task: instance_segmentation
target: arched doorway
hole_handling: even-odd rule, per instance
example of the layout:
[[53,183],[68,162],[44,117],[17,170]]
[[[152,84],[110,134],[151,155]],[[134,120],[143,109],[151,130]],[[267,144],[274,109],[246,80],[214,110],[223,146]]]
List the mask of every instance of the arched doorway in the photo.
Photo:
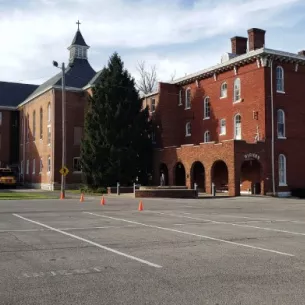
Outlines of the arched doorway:
[[216,191],[221,192],[227,192],[228,190],[228,170],[227,166],[225,162],[221,160],[215,161],[212,167],[212,174],[211,172],[212,183],[214,183],[216,188]]
[[163,173],[164,176],[164,184],[165,186],[168,185],[168,169],[165,163],[161,163],[160,166],[159,174],[160,182],[160,186],[161,184],[161,179]]
[[240,188],[241,194],[261,194],[261,165],[259,161],[255,159],[251,160],[247,160],[243,162],[241,167],[240,184]]
[[186,184],[186,175],[184,165],[180,162],[178,162],[175,167],[174,173],[175,181],[175,185],[178,186],[185,186]]
[[194,187],[194,183],[197,183],[199,192],[205,192],[205,169],[203,165],[200,161],[197,161],[193,163],[191,170],[191,183],[192,187]]

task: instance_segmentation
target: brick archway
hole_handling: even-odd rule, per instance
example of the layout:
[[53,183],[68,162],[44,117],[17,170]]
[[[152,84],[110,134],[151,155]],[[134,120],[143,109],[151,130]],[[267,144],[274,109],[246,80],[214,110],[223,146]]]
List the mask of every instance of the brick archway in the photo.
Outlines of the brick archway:
[[261,183],[262,185],[262,168],[261,164],[258,160],[254,159],[252,160],[246,160],[242,163],[240,171],[240,192],[242,193],[255,194],[261,194],[262,190]]
[[201,192],[205,192],[206,190],[205,168],[203,164],[199,161],[195,161],[192,165],[191,170],[191,185],[192,189],[194,187],[194,183],[197,183],[198,187],[198,190]]
[[174,185],[179,186],[185,186],[186,184],[186,174],[184,165],[180,162],[179,162],[175,165],[174,170]]
[[214,183],[217,191],[228,191],[229,177],[229,173],[227,164],[223,161],[222,160],[218,160],[214,162],[211,169],[211,182]]

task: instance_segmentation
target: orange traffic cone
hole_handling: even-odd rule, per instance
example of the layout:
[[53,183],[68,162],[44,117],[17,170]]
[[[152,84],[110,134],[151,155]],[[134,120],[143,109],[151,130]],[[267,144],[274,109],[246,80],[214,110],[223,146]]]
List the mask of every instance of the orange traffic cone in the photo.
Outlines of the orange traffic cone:
[[84,197],[83,193],[81,193],[80,200],[80,202],[84,202]]
[[104,196],[102,196],[101,203],[101,205],[105,205],[105,201]]
[[60,194],[60,200],[66,199],[65,198],[65,197],[62,191]]
[[142,201],[140,201],[138,209],[139,211],[143,211],[143,205]]

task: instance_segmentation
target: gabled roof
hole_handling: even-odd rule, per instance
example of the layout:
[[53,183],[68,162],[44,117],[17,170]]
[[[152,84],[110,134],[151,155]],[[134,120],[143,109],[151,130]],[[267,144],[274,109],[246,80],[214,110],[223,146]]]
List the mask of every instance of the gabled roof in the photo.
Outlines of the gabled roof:
[[75,35],[71,44],[72,45],[76,45],[89,47],[86,43],[80,31],[78,29]]
[[[65,74],[65,83],[66,87],[70,87],[82,89],[93,77],[96,73],[91,66],[87,60],[81,59],[74,59],[73,63],[72,61],[73,66],[67,66]],[[56,86],[61,86],[62,80],[62,73],[60,72],[54,76],[38,87],[28,98],[25,102],[29,101],[35,97],[42,93],[47,89]]]
[[297,54],[276,50],[264,48],[260,48],[232,58],[224,62],[211,67],[188,75],[170,82],[172,84],[182,85],[193,81],[198,78],[202,78],[210,76],[214,73],[218,73],[230,68],[235,65],[237,65],[248,62],[252,59],[263,57],[271,57],[283,60],[293,61],[305,65],[305,56]]
[[16,107],[22,102],[36,89],[37,89],[38,85],[27,84],[21,83],[6,82],[0,81],[0,106],[9,107]]

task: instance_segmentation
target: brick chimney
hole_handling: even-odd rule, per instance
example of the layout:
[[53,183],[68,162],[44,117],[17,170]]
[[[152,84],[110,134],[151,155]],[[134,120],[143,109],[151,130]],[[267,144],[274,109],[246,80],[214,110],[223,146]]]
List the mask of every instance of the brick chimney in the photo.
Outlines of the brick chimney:
[[244,54],[247,52],[247,40],[249,40],[245,37],[236,36],[232,38],[231,37],[231,41],[232,53],[235,54],[239,55]]
[[298,55],[303,56],[305,56],[305,50],[302,50],[298,52]]
[[255,50],[260,48],[264,47],[265,43],[265,33],[266,31],[261,29],[255,28],[253,28],[248,30],[249,47],[249,51]]

